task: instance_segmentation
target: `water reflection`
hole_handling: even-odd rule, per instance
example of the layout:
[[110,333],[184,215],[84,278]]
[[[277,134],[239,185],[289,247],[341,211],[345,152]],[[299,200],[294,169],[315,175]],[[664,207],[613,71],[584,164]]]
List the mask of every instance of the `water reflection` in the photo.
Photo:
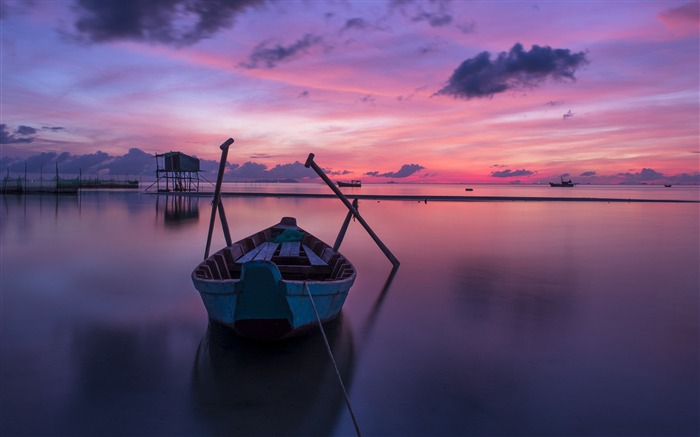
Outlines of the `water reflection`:
[[463,261],[454,273],[454,298],[457,304],[455,308],[462,313],[466,322],[473,324],[507,324],[520,335],[533,331],[546,331],[554,328],[558,329],[569,320],[574,307],[575,271],[571,266],[567,266],[566,261],[550,263],[543,263],[539,260],[516,259],[490,259],[482,257]]
[[[341,388],[319,332],[281,342],[266,344],[242,339],[217,323],[210,323],[197,351],[192,378],[193,401],[196,415],[209,427],[208,432],[213,435],[330,435],[345,404]],[[354,371],[355,357],[354,344],[351,332],[341,315],[337,320],[325,325],[326,333],[346,388],[349,388]]]
[[174,194],[168,195],[157,195],[155,204],[157,216],[162,216],[165,227],[175,228],[195,224],[199,221],[199,198],[195,196],[191,196]]
[[[498,202],[466,203],[364,202],[363,215],[403,264],[392,281],[386,278],[390,265],[361,227],[351,224],[341,250],[360,272],[331,339],[363,433],[370,435],[698,435],[698,304],[699,214],[697,205]],[[171,206],[186,218],[176,226],[165,223],[166,197],[132,192],[86,192],[78,196],[0,196],[1,390],[0,435],[218,435],[255,433],[353,435],[354,430],[320,336],[308,336],[273,352],[207,328],[206,313],[188,275],[202,256],[208,221],[190,218],[196,203]],[[248,235],[288,214],[326,241],[333,242],[345,212],[335,199],[248,198],[226,197],[225,201],[234,236]],[[213,248],[224,242],[217,227]],[[201,197],[201,208],[207,212],[210,199]]]

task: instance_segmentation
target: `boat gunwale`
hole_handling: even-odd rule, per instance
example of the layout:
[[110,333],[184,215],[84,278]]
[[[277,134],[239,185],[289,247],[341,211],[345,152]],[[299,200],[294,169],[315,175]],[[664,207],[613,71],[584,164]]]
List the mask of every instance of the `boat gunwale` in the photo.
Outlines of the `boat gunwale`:
[[[213,274],[209,277],[199,276],[198,272],[202,267],[211,271],[210,266],[212,262],[218,265],[217,258],[222,258],[230,277],[232,272],[239,272],[238,268],[232,269],[225,252],[237,244],[241,247],[253,245],[238,257],[234,259],[234,265],[242,267],[245,263],[236,263],[235,261],[264,244],[273,236],[273,230],[284,230],[288,229],[297,230],[304,233],[301,244],[306,246],[317,256],[322,258],[326,248],[332,251],[329,260],[337,256],[333,265],[327,264],[322,266],[316,265],[279,264],[274,261],[270,261],[280,272],[284,283],[333,284],[338,284],[347,281],[354,281],[357,274],[356,268],[349,259],[316,236],[296,225],[283,224],[284,218],[280,223],[270,226],[234,242],[229,246],[225,246],[198,263],[191,275],[193,281],[200,281],[211,284],[220,283],[228,283],[235,284],[240,281],[240,277],[236,278],[217,277]],[[316,275],[321,278],[302,279],[283,277],[292,273]],[[324,249],[320,255],[314,248],[320,244]],[[342,271],[335,272],[338,263],[344,267]],[[298,256],[285,257],[302,260],[301,251]],[[352,272],[348,275],[341,273],[349,267]],[[287,267],[297,272],[285,271]],[[311,241],[304,243],[307,238]]]

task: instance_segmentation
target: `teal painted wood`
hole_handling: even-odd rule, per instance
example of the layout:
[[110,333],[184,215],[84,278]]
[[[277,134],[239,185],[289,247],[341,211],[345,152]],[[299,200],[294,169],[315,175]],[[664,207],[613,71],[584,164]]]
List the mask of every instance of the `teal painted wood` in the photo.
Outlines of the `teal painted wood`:
[[252,261],[244,264],[240,281],[235,285],[238,292],[238,300],[235,312],[235,320],[264,319],[286,319],[291,322],[293,318],[292,312],[287,302],[286,295],[286,287],[279,270],[271,261]]
[[[243,335],[250,335],[240,331],[239,323],[252,320],[254,325],[247,325],[246,330],[269,323],[284,321],[290,328],[282,334],[275,331],[275,338],[281,338],[297,334],[301,330],[314,327],[317,323],[312,303],[304,287],[307,286],[323,323],[338,316],[356,277],[355,268],[344,256],[312,235],[298,227],[288,219],[284,219],[279,224],[259,232],[222,249],[200,263],[192,273],[193,284],[199,292],[210,319],[226,325]],[[270,241],[287,228],[304,233],[304,243],[286,241],[280,244]],[[328,265],[324,259],[333,260],[333,265]],[[310,248],[315,246],[322,256]],[[250,249],[250,241],[257,245]],[[259,337],[266,339],[264,334]]]

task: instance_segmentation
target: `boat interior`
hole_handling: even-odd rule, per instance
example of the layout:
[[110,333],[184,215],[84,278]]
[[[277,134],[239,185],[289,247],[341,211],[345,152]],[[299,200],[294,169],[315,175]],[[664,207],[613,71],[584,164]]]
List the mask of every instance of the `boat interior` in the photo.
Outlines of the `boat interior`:
[[[355,269],[349,261],[325,243],[308,233],[295,226],[284,225],[282,221],[279,225],[266,229],[237,242],[215,253],[199,264],[195,271],[196,276],[203,279],[221,280],[232,279],[240,279],[243,263],[250,261],[270,261],[277,265],[284,280],[332,281],[348,278],[355,273]],[[282,233],[291,231],[299,233],[298,241],[284,241]]]

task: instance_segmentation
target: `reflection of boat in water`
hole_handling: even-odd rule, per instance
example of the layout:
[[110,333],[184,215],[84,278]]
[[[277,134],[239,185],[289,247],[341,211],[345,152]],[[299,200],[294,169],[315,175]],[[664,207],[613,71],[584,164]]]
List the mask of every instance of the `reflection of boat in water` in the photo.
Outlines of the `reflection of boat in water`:
[[551,187],[574,187],[575,185],[572,181],[571,179],[567,180],[564,180],[562,177],[560,183],[555,183],[551,182],[549,183]]
[[352,180],[349,182],[341,181],[337,181],[337,185],[340,187],[361,187],[361,180]]
[[[344,396],[337,383],[335,371],[329,359],[318,331],[282,342],[268,343],[253,342],[235,335],[231,331],[216,323],[210,323],[205,337],[200,341],[192,376],[192,390],[195,412],[209,427],[210,435],[320,435],[331,435],[343,408]],[[355,354],[352,333],[341,316],[324,327],[343,380],[349,385],[354,369]]]
[[232,328],[238,333],[247,337],[266,340],[278,339],[290,336],[317,325],[316,310],[324,323],[338,316],[356,276],[355,267],[341,254],[311,234],[298,227],[294,218],[284,217],[279,224],[270,227],[230,245],[208,257],[197,266],[192,274],[193,283],[199,292],[210,318]]

